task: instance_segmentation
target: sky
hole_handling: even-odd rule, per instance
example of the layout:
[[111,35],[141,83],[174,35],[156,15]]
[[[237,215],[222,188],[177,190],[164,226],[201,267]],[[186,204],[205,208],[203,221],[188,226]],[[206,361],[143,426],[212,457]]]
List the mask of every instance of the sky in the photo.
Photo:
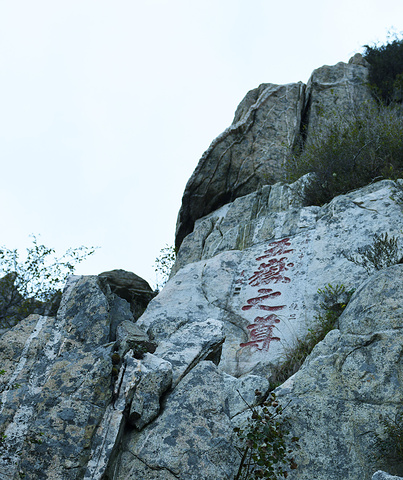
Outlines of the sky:
[[175,225],[185,185],[203,153],[214,139],[231,124],[236,107],[248,91],[263,83],[306,83],[315,68],[347,61],[366,44],[385,43],[389,31],[403,32],[403,0],[340,0],[336,2],[290,0],[286,2],[260,0],[0,0],[0,245],[22,251],[31,245],[31,234],[61,255],[66,249],[83,245],[99,247],[94,255],[78,267],[77,274],[94,275],[117,267],[134,272],[155,286],[154,261],[163,247],[174,244]]

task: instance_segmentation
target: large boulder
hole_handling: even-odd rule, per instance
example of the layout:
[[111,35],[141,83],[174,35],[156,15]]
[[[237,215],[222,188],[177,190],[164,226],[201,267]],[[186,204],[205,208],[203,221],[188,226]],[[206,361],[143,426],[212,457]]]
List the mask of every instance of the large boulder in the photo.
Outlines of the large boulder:
[[304,122],[304,129],[301,133],[308,143],[312,135],[317,135],[326,122],[334,121],[335,113],[341,118],[346,115],[350,115],[359,106],[366,102],[372,102],[373,98],[370,90],[368,87],[368,68],[369,64],[358,54],[351,58],[349,63],[340,62],[333,66],[326,65],[314,70],[307,84],[306,91],[303,122]]
[[134,273],[121,269],[117,269],[110,271],[103,272],[98,276],[105,278],[113,293],[127,301],[130,305],[135,321],[141,316],[150,301],[156,294],[149,285],[148,282]]

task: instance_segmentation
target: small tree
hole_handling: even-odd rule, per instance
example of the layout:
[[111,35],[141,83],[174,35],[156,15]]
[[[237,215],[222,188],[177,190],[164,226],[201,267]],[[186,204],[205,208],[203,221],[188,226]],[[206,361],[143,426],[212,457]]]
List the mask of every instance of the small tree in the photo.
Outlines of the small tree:
[[385,45],[364,45],[364,57],[370,65],[369,72],[369,85],[377,101],[381,101],[387,105],[393,101],[397,101],[401,102],[403,99],[403,39],[399,39],[397,35],[392,35],[393,40],[388,41]]
[[[292,455],[299,446],[297,437],[290,437],[289,420],[283,415],[284,409],[277,400],[275,393],[271,392],[266,400],[259,406],[252,406],[246,403],[251,413],[247,424],[244,428],[236,427],[234,429],[244,447],[240,448],[241,460],[235,480],[241,480],[260,479],[275,480],[288,477],[288,471],[298,468]],[[256,389],[255,395],[260,396],[263,394]]]
[[80,263],[95,252],[95,248],[82,246],[74,249],[69,249],[60,257],[55,257],[55,250],[38,243],[37,238],[33,235],[32,246],[26,249],[26,255],[24,260],[20,260],[20,254],[16,248],[12,250],[5,247],[0,247],[0,275],[4,275],[0,280],[0,327],[6,328],[14,325],[20,320],[33,313],[54,314],[60,301],[61,291],[68,276],[74,273],[76,265]]
[[158,291],[162,289],[169,279],[170,273],[174,264],[176,259],[176,255],[174,247],[166,244],[166,246],[160,250],[160,254],[155,260],[154,264],[154,268],[156,273],[156,288]]

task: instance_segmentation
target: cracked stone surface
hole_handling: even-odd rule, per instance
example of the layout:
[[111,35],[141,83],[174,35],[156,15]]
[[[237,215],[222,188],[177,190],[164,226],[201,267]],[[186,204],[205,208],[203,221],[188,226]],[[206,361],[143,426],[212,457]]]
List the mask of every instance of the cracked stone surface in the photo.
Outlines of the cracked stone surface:
[[109,314],[110,306],[102,285],[96,277],[72,277],[66,287],[57,318],[31,316],[0,337],[1,365],[5,372],[1,379],[1,396],[0,417],[1,433],[6,437],[0,445],[0,479],[5,480],[17,479],[25,473],[31,479],[74,479],[83,474],[88,458],[92,437],[111,398],[111,357],[110,330],[112,320]]
[[347,260],[345,256],[371,244],[374,233],[385,232],[400,239],[403,220],[403,180],[378,182],[336,198],[323,207],[307,207],[298,193],[310,176],[290,185],[278,182],[287,148],[301,135],[301,124],[308,125],[308,135],[321,122],[323,109],[329,113],[336,105],[348,110],[354,101],[367,101],[365,61],[356,55],[351,62],[315,70],[306,87],[302,83],[285,85],[264,84],[248,93],[237,109],[233,124],[209,146],[187,185],[177,223],[177,243],[180,247],[172,278],[135,324],[139,312],[138,295],[154,296],[147,285],[133,273],[117,270],[94,277],[70,277],[56,318],[32,315],[0,336],[0,480],[40,479],[59,480],[229,480],[236,475],[241,457],[232,427],[244,424],[249,414],[248,405],[254,405],[268,393],[270,371],[315,324],[320,302],[318,289],[330,284],[356,290],[339,323],[315,348],[300,370],[276,390],[291,421],[293,433],[300,437],[301,449],[295,454],[299,470],[290,472],[289,480],[371,480],[391,480],[403,475],[403,465],[386,459],[379,464],[372,463],[375,432],[382,436],[380,415],[393,416],[401,408],[403,391],[402,283],[403,265],[397,265],[369,276],[365,269]]
[[[70,277],[63,294],[61,304],[56,318],[32,315],[0,336],[0,363],[3,373],[0,377],[0,480],[16,480],[21,478],[59,480],[84,478],[98,479],[106,467],[124,421],[123,411],[132,398],[137,376],[144,375],[148,361],[143,362],[139,373],[137,364],[130,369],[130,359],[126,359],[124,369],[121,364],[114,367],[122,368],[118,383],[114,380],[112,357],[116,330],[120,323],[132,317],[128,303],[112,294],[105,280],[95,276],[79,277]],[[154,400],[144,409],[149,422],[159,409],[159,399]],[[171,375],[171,365],[159,358],[158,363],[168,366]],[[170,385],[170,377],[165,389]]]
[[156,479],[203,480],[233,478],[239,459],[238,453],[231,444],[232,427],[227,406],[223,376],[212,362],[202,360],[165,399],[162,413],[151,425],[146,427],[140,432],[128,433],[124,442],[121,454],[114,466],[114,480],[128,480],[141,478],[145,480]]
[[299,132],[304,96],[304,86],[301,82],[285,85],[263,84],[248,94],[238,107],[233,124],[212,142],[208,150],[204,153],[186,186],[177,223],[176,246],[179,247],[184,237],[191,232],[195,221],[238,197],[251,193],[263,185],[273,183],[281,179],[281,168],[287,152],[287,148],[293,144]]
[[300,370],[277,390],[278,397],[284,404],[291,402],[287,409],[292,425],[292,433],[300,437],[301,450],[295,456],[299,466],[296,472],[289,475],[290,480],[306,480],[314,478],[318,480],[370,480],[374,472],[380,467],[394,475],[403,475],[403,463],[384,458],[380,464],[374,461],[376,452],[374,448],[375,433],[381,436],[385,435],[381,427],[380,416],[393,417],[400,410],[403,400],[403,368],[401,360],[403,353],[402,312],[403,296],[403,265],[396,265],[372,275],[356,292],[339,320],[340,329],[331,331],[323,341],[317,345]]
[[185,237],[194,230],[194,225],[196,221],[235,199],[254,192],[266,185],[270,185],[283,180],[283,164],[291,146],[303,137],[307,142],[317,126],[331,118],[335,109],[349,114],[353,106],[372,99],[367,85],[368,69],[364,61],[352,58],[350,63],[340,62],[333,66],[324,66],[314,71],[306,85],[301,82],[284,85],[263,84],[248,93],[237,108],[232,125],[214,140],[202,157],[186,186],[177,220],[176,235],[176,248],[180,247]]
[[[399,237],[403,218],[402,209],[403,195],[400,183],[384,180],[334,199],[323,207],[299,207],[288,201],[281,202],[279,198],[286,199],[292,196],[293,187],[281,184],[266,187],[260,192],[240,198],[200,221],[201,232],[196,225],[195,234],[207,234],[203,241],[186,239],[181,248],[188,248],[187,257],[196,260],[179,269],[157,298],[152,301],[138,324],[159,342],[168,338],[185,325],[211,318],[223,322],[225,341],[223,345],[219,368],[228,374],[238,377],[248,374],[269,375],[271,365],[278,363],[288,349],[307,333],[308,329],[315,328],[315,318],[320,302],[317,291],[329,284],[343,284],[348,291],[357,288],[367,277],[367,271],[346,259],[343,253],[354,254],[358,248],[370,245],[374,234],[382,231]],[[216,218],[213,229],[206,230],[202,224],[212,218]],[[179,263],[186,263],[179,251]],[[284,208],[272,208],[282,203]],[[243,237],[240,251],[239,237]]]

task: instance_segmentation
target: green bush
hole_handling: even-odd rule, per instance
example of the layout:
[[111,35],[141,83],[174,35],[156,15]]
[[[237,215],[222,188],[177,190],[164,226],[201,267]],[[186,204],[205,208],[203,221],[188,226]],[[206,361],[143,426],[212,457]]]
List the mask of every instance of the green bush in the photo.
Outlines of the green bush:
[[379,234],[375,234],[371,245],[364,247],[357,248],[358,255],[353,255],[343,252],[343,255],[350,261],[364,268],[369,275],[375,270],[380,270],[391,266],[403,262],[398,243],[398,237],[393,236],[389,237],[387,233]]
[[167,245],[160,250],[159,256],[155,259],[154,266],[155,271],[156,275],[156,290],[158,291],[162,289],[169,279],[170,273],[174,264],[176,259],[175,247]]
[[403,98],[403,39],[394,38],[394,40],[380,46],[374,45],[373,46],[365,45],[363,55],[370,65],[368,78],[370,86],[375,97],[387,105],[394,101],[402,102]]
[[[235,480],[263,479],[272,480],[280,478],[287,478],[289,469],[297,469],[296,463],[291,453],[299,447],[297,437],[290,438],[288,420],[283,414],[285,408],[277,401],[275,393],[271,392],[267,400],[262,405],[255,407],[251,406],[245,401],[252,414],[245,428],[236,427],[234,429],[244,446],[240,451],[241,460]],[[256,396],[261,396],[261,392],[255,391]]]
[[310,133],[307,144],[298,152],[295,148],[290,154],[285,166],[287,182],[294,182],[307,173],[313,173],[313,180],[305,186],[304,195],[306,203],[310,205],[323,205],[336,196],[364,186],[375,180],[388,178],[395,179],[403,176],[403,110],[401,106],[394,105],[386,106],[373,103],[367,103],[356,107],[355,111],[351,111],[348,115],[335,112],[331,121],[327,121]]
[[374,459],[379,465],[383,465],[394,469],[398,468],[398,471],[393,472],[400,475],[403,473],[403,412],[399,411],[393,416],[380,415],[380,422],[382,430],[381,434],[374,432],[375,439],[374,444]]

